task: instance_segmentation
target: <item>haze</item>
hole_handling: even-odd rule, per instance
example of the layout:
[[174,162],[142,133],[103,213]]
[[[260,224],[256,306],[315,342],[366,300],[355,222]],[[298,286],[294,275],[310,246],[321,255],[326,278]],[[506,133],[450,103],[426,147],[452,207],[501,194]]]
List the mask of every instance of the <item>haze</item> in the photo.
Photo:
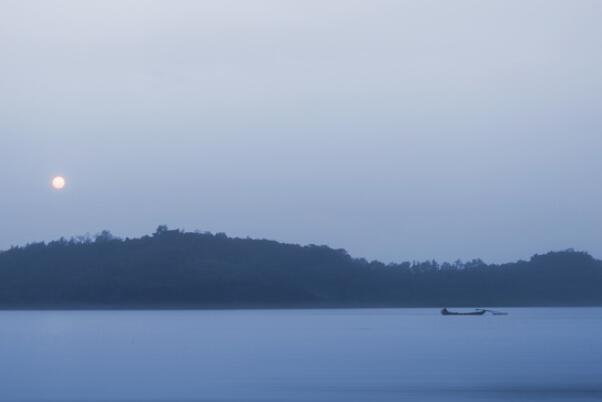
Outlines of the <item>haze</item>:
[[[27,242],[108,230],[125,237],[152,232],[158,224],[291,242],[326,244],[347,249],[354,256],[391,261],[432,259],[449,260],[479,257],[491,262],[528,258],[532,253],[575,247],[602,257],[602,191],[599,184],[602,167],[602,1],[307,1],[0,1],[0,249]],[[63,192],[53,191],[49,183],[55,175],[64,175],[69,184]]]

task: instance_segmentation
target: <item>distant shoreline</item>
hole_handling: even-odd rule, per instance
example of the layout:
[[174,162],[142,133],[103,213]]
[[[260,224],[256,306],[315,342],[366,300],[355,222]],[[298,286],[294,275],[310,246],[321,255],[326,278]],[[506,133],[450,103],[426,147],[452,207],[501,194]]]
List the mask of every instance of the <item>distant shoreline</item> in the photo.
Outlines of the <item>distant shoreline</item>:
[[555,305],[472,305],[468,306],[462,305],[435,306],[423,305],[405,305],[401,306],[383,305],[359,305],[355,306],[351,305],[344,306],[340,305],[317,306],[313,305],[300,306],[206,306],[202,307],[194,306],[123,306],[74,306],[52,307],[42,306],[20,307],[0,307],[0,312],[17,311],[219,311],[230,310],[234,311],[257,310],[357,310],[384,309],[439,309],[443,307],[463,309],[492,308],[498,309],[503,308],[597,308],[602,307],[602,304],[557,304]]
[[449,263],[430,261],[390,264],[351,257],[345,250],[313,245],[303,246],[267,240],[231,238],[224,234],[190,233],[159,227],[153,235],[135,239],[118,239],[105,231],[95,238],[75,239],[33,244],[0,252],[0,310],[175,310],[282,309],[382,308],[503,307],[565,307],[602,306],[602,262],[585,252],[568,250],[533,256],[530,260],[497,265],[477,260]]

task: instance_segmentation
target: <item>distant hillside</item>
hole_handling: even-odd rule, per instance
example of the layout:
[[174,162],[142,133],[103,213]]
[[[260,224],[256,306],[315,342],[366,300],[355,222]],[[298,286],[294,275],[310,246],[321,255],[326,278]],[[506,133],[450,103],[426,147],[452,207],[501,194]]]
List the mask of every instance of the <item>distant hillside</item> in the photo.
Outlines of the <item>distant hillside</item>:
[[300,246],[265,240],[230,238],[223,234],[189,233],[168,230],[163,225],[153,235],[135,239],[118,239],[105,232],[93,239],[64,240],[32,244],[0,253],[0,308],[161,308],[272,307],[453,306],[602,305],[602,262],[583,252],[567,251],[537,255],[526,261],[500,265],[487,265],[477,259],[468,263],[440,264],[434,262],[386,264],[351,258],[344,250],[336,250],[323,246]]

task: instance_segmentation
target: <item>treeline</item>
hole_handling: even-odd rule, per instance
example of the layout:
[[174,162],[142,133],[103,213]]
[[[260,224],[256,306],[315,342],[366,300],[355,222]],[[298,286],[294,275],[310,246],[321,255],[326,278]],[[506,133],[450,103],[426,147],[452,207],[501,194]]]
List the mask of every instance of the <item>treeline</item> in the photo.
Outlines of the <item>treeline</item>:
[[118,239],[106,231],[95,237],[30,244],[0,253],[0,308],[181,308],[276,307],[450,306],[602,305],[602,262],[585,253],[570,250],[533,256],[530,260],[500,265],[488,265],[479,260],[440,264],[435,261],[391,264],[352,258],[345,250],[337,250],[324,246],[300,246],[265,240],[230,238],[223,234],[187,233],[160,226],[153,235],[135,239]]

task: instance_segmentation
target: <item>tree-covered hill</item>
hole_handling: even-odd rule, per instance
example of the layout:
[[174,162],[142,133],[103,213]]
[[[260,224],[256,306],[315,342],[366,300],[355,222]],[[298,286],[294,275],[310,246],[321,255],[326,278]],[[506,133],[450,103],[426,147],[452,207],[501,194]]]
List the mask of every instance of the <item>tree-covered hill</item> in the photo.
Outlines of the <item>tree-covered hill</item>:
[[602,305],[602,262],[583,252],[567,251],[536,255],[529,260],[500,265],[487,265],[478,259],[468,263],[440,264],[434,262],[386,264],[351,258],[344,250],[336,250],[323,246],[300,246],[265,240],[230,238],[223,234],[187,233],[160,227],[155,234],[136,239],[118,239],[105,232],[93,239],[84,238],[32,244],[0,253],[0,308],[195,308],[228,307],[429,306]]

